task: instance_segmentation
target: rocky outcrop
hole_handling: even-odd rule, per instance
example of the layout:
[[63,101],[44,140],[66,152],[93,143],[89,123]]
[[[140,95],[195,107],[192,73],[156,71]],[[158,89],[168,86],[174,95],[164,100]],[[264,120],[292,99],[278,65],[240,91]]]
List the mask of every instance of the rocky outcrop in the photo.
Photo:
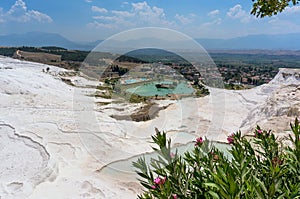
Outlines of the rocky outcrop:
[[247,116],[244,120],[241,127],[245,129],[249,129],[248,132],[249,132],[258,125],[268,129],[271,129],[275,132],[279,134],[290,129],[289,124],[294,121],[295,117],[300,117],[300,69],[280,69],[279,73],[276,76],[269,84],[264,85],[260,87],[261,92],[267,93],[268,97],[252,110]]

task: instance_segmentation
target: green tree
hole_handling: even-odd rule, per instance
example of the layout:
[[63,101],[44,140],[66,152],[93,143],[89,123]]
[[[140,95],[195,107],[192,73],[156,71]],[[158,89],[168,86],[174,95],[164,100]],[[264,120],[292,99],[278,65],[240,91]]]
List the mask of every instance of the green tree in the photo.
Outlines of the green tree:
[[251,14],[256,15],[254,16],[259,17],[263,18],[263,17],[276,15],[281,12],[286,8],[289,6],[294,6],[298,4],[300,0],[251,0],[255,3],[253,3],[253,7],[251,11]]

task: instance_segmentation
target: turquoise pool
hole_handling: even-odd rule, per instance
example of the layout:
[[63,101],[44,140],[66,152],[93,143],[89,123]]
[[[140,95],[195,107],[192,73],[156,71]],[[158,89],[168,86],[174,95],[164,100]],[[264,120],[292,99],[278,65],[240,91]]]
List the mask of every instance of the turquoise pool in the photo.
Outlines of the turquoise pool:
[[168,81],[166,82],[153,82],[145,83],[142,85],[132,88],[127,89],[126,91],[130,93],[136,94],[142,96],[154,96],[156,95],[161,96],[165,96],[168,94],[192,94],[194,91],[194,89],[186,83],[182,82],[177,84],[175,88],[171,89],[161,88],[156,88],[155,84],[171,84],[174,82],[170,82]]

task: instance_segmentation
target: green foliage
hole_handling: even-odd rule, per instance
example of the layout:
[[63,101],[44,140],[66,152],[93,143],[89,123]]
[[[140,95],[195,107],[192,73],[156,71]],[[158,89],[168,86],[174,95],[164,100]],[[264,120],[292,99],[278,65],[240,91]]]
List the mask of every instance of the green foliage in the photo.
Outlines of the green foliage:
[[62,56],[62,60],[67,61],[77,61],[81,62],[85,60],[86,56],[90,53],[89,51],[69,50],[63,48],[52,46],[39,48],[35,47],[31,47],[24,46],[20,47],[1,47],[0,50],[0,55],[8,56],[12,57],[16,50],[19,50],[27,52],[34,52],[32,53],[41,52],[48,53]]
[[226,53],[226,51],[223,53],[210,53],[210,55],[214,61],[218,68],[225,67],[231,69],[239,69],[244,72],[255,72],[259,73],[271,71],[280,68],[293,68],[299,63],[299,55],[285,54],[280,54],[279,51],[272,51],[273,54],[269,54],[258,50],[256,53],[254,49],[251,53],[242,53],[242,50],[239,55],[239,53]]
[[42,47],[40,48],[44,50],[55,51],[67,51],[67,49],[65,48],[54,46],[44,46],[46,47]]
[[210,94],[209,90],[203,85],[198,83],[198,80],[193,86],[193,87],[196,91],[195,95],[198,97],[202,97]]
[[140,49],[132,51],[121,56],[117,58],[118,61],[123,62],[128,61],[126,62],[143,63],[162,63],[165,65],[172,65],[172,63],[176,63],[183,66],[192,66],[189,62],[182,57],[172,52],[160,49],[150,48],[143,48],[145,49]]
[[121,55],[121,56],[117,58],[117,61],[121,62],[125,62],[140,63],[149,63],[147,62],[146,62],[138,58],[133,57],[125,55]]
[[127,73],[129,70],[126,68],[119,67],[118,65],[111,65],[110,67],[113,73],[114,72],[118,72],[118,75],[121,76]]
[[137,103],[144,102],[146,98],[138,95],[136,94],[129,94],[125,96],[126,100],[130,102],[131,103]]
[[253,3],[253,7],[251,11],[251,14],[255,15],[256,17],[260,17],[262,18],[266,16],[271,16],[276,15],[281,12],[287,7],[292,5],[293,6],[297,5],[299,2],[299,0],[251,0],[255,3]]
[[0,47],[0,55],[11,57],[13,56],[17,49],[18,48],[8,47]]
[[76,61],[80,62],[84,61],[87,56],[89,53],[89,51],[82,51],[76,50],[72,51],[66,50],[49,50],[48,53],[59,55],[63,56],[61,57],[63,61]]
[[241,84],[236,84],[230,83],[228,84],[224,84],[224,88],[226,89],[233,90],[242,90],[246,88],[245,86]]
[[98,85],[96,88],[96,89],[101,90],[107,90],[112,92],[113,90],[113,88],[108,84],[107,86],[103,85],[102,87],[102,85]]
[[[279,141],[272,132],[260,129],[258,125],[252,138],[247,138],[241,135],[241,131],[230,135],[227,139],[231,147],[227,155],[213,146],[209,141],[202,138],[197,139],[193,150],[180,156],[177,153],[173,154],[171,148],[171,140],[166,138],[166,134],[157,130],[152,139],[157,146],[152,148],[158,153],[158,157],[151,159],[150,165],[147,164],[144,158],[139,158],[138,161],[133,163],[137,173],[140,177],[140,181],[146,190],[144,193],[138,196],[141,199],[173,199],[178,198],[182,199],[195,198],[223,198],[230,199],[249,198],[247,199],[260,198],[266,199],[273,198],[300,198],[300,127],[299,122],[296,118],[294,124],[290,124],[293,134]],[[288,146],[283,145],[284,142],[290,142]]]

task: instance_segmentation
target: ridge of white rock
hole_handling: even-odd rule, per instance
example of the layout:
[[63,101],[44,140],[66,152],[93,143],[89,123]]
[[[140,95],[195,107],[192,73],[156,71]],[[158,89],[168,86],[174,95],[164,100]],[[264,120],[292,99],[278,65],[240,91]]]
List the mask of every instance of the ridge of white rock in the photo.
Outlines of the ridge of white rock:
[[286,69],[282,68],[272,81],[268,84],[257,87],[260,91],[260,93],[267,93],[268,97],[252,110],[244,120],[242,125],[243,129],[251,130],[257,126],[255,125],[259,125],[264,128],[273,130],[278,133],[276,134],[287,135],[283,132],[291,130],[289,124],[294,121],[295,118],[300,116],[300,69]]
[[[192,141],[197,137],[204,136],[214,140],[225,141],[228,134],[239,129],[247,132],[258,124],[273,128],[274,122],[278,124],[275,129],[279,132],[288,128],[288,124],[299,114],[300,98],[299,77],[300,69],[282,69],[270,83],[248,90],[234,91],[210,88],[211,95],[203,98],[187,98],[176,101],[157,101],[161,106],[170,105],[165,110],[161,110],[158,116],[147,122],[119,121],[110,117],[112,113],[135,110],[141,106],[124,103],[118,103],[111,100],[91,97],[94,87],[101,83],[76,76],[65,77],[61,74],[69,73],[66,70],[52,66],[0,57],[0,158],[1,162],[0,171],[0,198],[18,199],[31,198],[29,199],[106,198],[118,199],[136,198],[137,193],[141,191],[141,187],[137,181],[129,160],[143,153],[148,153],[152,151],[149,142],[155,128],[166,131],[168,136],[172,138],[174,146],[183,145]],[[75,86],[69,85],[61,80],[68,78]],[[50,67],[49,73],[42,72],[46,67]],[[116,162],[122,162],[116,166],[112,166]]]

